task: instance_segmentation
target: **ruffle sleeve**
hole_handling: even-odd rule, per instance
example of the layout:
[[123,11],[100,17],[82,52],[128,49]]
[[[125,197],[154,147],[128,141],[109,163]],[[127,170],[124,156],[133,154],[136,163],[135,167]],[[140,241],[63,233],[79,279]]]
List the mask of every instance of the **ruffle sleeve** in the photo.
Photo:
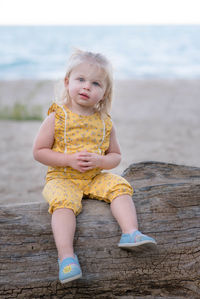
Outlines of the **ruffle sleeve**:
[[48,110],[47,115],[49,115],[53,112],[56,112],[59,106],[55,103],[53,103]]
[[61,152],[64,151],[65,147],[65,143],[64,143],[66,131],[65,133],[65,123],[66,121],[65,110],[63,106],[59,106],[58,104],[54,103],[53,103],[48,110],[48,115],[49,115],[53,112],[55,112],[55,140],[54,147],[57,151]]
[[56,123],[58,126],[58,127],[60,126],[64,128],[65,116],[65,110],[63,106],[59,106],[58,104],[54,103],[53,103],[48,110],[47,114],[49,115],[53,112],[55,112],[55,115]]

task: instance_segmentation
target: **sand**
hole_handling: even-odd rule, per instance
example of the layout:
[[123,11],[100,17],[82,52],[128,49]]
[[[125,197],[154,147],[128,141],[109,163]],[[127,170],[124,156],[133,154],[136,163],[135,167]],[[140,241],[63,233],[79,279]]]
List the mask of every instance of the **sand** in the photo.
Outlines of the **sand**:
[[[113,173],[120,174],[131,164],[143,161],[159,161],[200,167],[200,80],[131,80],[129,81],[116,81],[115,85],[114,98],[112,110],[112,117],[117,130],[118,138],[123,156],[122,162],[116,169],[112,170]],[[1,146],[0,144],[1,153],[0,157],[1,169],[0,176],[1,204],[7,204],[38,201],[43,201],[41,193],[44,182],[46,167],[33,160],[32,153],[32,146],[34,138],[39,128],[41,123],[37,121],[28,121],[24,122],[10,121],[0,121]],[[54,86],[55,82],[51,81],[0,81],[0,106],[5,105],[11,106],[16,102],[25,103],[30,106],[38,104],[42,105],[44,114],[54,97]]]

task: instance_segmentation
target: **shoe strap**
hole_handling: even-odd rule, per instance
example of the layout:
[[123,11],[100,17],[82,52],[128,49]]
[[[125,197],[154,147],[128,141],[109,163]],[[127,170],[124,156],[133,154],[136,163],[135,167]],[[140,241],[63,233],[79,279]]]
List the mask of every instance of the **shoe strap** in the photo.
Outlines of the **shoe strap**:
[[71,264],[76,264],[77,266],[77,261],[72,257],[67,257],[69,258],[65,258],[61,263],[62,267],[64,265],[65,266]]

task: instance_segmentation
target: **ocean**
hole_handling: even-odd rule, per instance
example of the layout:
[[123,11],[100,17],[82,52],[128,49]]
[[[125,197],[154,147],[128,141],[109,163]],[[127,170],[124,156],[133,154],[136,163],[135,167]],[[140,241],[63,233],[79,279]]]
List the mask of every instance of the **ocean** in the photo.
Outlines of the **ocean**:
[[78,48],[91,51],[100,52],[106,55],[112,62],[116,79],[165,78],[200,78],[200,25],[178,25],[120,26],[76,26],[0,26],[0,80],[35,79],[58,79],[63,78],[68,57],[74,48]]

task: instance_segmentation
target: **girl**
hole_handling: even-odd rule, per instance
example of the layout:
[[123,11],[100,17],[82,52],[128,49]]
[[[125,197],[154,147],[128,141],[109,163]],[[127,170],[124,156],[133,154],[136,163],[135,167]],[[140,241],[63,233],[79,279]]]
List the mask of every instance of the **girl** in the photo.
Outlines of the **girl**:
[[78,259],[73,250],[73,241],[76,224],[76,217],[81,211],[81,201],[83,196],[103,200],[110,203],[112,214],[116,219],[122,231],[122,235],[118,246],[127,249],[133,249],[146,246],[155,246],[155,240],[139,232],[135,207],[132,198],[133,190],[129,183],[122,177],[106,172],[102,172],[103,169],[108,170],[114,168],[120,163],[121,157],[120,148],[116,136],[115,128],[108,113],[111,105],[113,83],[111,65],[103,55],[78,50],[74,52],[69,61],[66,75],[64,80],[65,90],[60,103],[53,103],[48,112],[48,116],[44,121],[35,140],[33,152],[34,158],[41,163],[49,166],[46,178],[46,183],[42,194],[49,203],[49,211],[52,215],[52,229],[58,252],[59,262],[59,280],[64,283],[80,278],[82,274]]

